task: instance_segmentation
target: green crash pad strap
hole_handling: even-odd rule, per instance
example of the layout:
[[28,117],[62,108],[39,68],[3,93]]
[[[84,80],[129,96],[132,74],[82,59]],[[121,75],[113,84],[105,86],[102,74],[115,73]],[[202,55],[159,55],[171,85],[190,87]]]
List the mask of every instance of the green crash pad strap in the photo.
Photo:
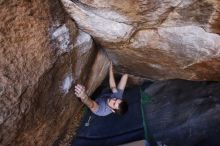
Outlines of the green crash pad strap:
[[151,100],[152,102],[151,98],[152,100],[151,96],[150,96],[146,93],[140,89],[141,101],[141,111],[143,120],[143,124],[145,133],[145,137],[146,139],[150,144],[150,146],[157,146],[157,144],[154,139],[153,135],[150,133],[149,128],[147,122],[147,117],[145,112],[144,111],[144,107],[148,105],[146,104],[150,104]]

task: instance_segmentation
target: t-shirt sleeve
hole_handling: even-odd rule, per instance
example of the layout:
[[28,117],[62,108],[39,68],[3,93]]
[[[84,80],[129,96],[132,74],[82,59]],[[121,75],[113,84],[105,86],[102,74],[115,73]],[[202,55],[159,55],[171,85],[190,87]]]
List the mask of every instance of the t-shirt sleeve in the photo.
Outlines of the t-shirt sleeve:
[[123,92],[125,91],[118,89],[116,90],[119,90],[115,93],[113,93],[111,97],[114,98],[122,99],[123,97]]
[[105,106],[107,106],[104,99],[100,98],[99,97],[96,101],[98,105],[98,109],[94,112],[93,113],[99,116],[105,116],[111,113],[113,111],[109,110],[110,109]]

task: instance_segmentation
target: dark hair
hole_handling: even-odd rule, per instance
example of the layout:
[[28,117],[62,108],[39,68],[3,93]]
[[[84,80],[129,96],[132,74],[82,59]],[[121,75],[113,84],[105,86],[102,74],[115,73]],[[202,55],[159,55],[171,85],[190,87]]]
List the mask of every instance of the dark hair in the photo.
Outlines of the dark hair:
[[123,100],[122,101],[119,105],[118,109],[114,109],[115,113],[119,115],[124,115],[128,110],[128,105],[127,101]]

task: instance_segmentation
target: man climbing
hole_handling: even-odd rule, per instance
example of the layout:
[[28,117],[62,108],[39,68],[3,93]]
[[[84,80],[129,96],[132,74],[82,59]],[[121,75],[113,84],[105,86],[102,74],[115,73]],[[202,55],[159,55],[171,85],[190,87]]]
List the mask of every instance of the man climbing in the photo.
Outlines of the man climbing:
[[89,97],[88,96],[85,91],[85,87],[79,84],[78,83],[75,87],[75,92],[76,96],[80,98],[83,103],[88,107],[89,107],[91,111],[95,114],[99,116],[105,116],[111,114],[112,112],[117,114],[122,115],[126,113],[128,109],[128,105],[127,102],[122,99],[122,96],[127,82],[128,76],[129,75],[125,74],[122,76],[120,81],[117,87],[115,81],[113,71],[112,63],[110,64],[109,73],[109,82],[112,93],[105,94],[95,100],[96,101],[93,100]]

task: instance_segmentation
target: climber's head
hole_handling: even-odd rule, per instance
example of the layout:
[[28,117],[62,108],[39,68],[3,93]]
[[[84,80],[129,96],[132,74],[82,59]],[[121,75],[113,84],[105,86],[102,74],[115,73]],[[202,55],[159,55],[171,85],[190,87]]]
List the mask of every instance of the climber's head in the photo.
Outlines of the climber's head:
[[115,98],[110,98],[112,99],[108,99],[108,105],[112,110],[114,113],[121,115],[125,114],[128,110],[128,105],[126,101],[121,99]]

